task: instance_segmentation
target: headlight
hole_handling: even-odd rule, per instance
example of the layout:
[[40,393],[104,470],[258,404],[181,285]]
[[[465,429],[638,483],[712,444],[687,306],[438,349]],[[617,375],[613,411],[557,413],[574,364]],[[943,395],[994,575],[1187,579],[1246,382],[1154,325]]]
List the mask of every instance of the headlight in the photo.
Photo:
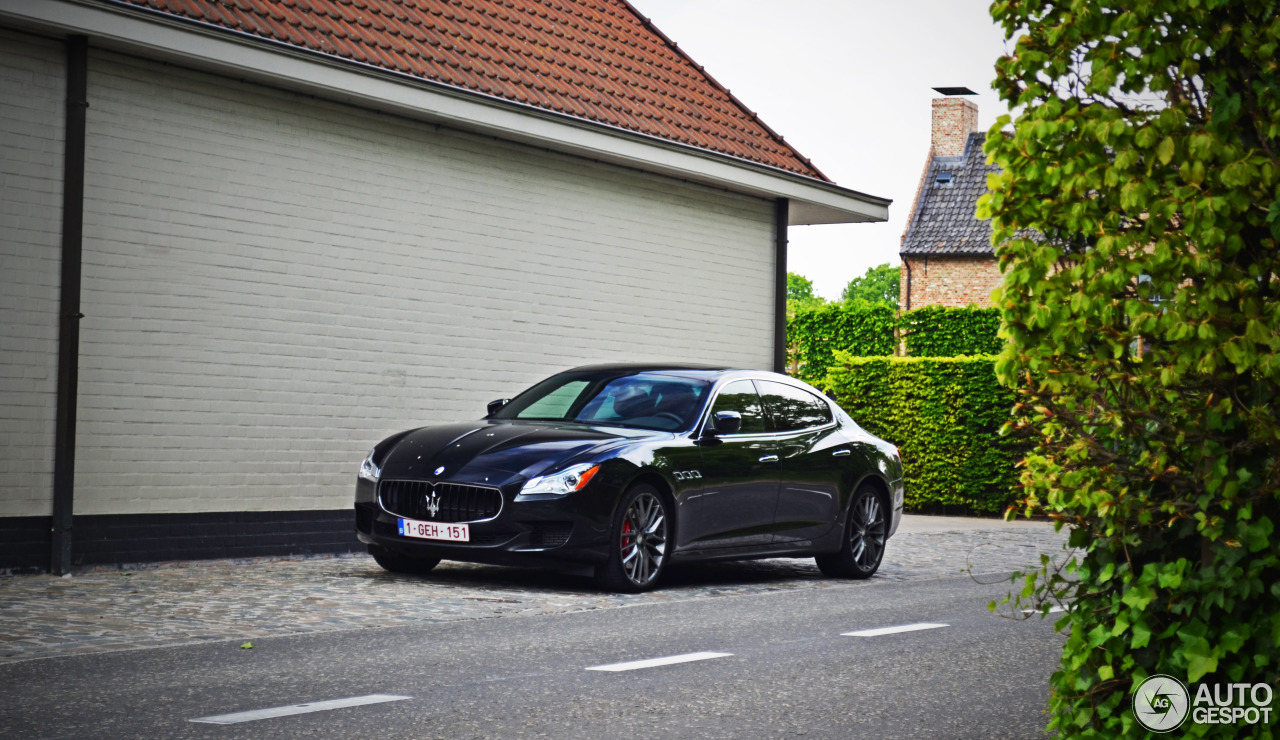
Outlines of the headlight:
[[379,482],[380,472],[380,468],[374,464],[373,459],[374,451],[371,450],[361,464],[358,475],[360,479],[375,483]]
[[521,491],[521,495],[532,494],[549,494],[564,495],[582,489],[599,470],[599,464],[584,463],[572,466],[560,472],[550,475],[534,477],[526,482]]

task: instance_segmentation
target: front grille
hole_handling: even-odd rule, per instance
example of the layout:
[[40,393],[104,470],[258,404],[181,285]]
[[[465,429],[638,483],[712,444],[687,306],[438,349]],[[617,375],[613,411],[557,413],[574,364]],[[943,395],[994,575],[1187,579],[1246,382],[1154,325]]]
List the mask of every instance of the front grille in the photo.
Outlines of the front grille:
[[[408,518],[444,522],[469,522],[490,519],[498,515],[502,505],[502,493],[497,489],[488,487],[444,482],[433,484],[421,481],[384,480],[379,483],[379,495],[382,507],[391,513]],[[432,513],[432,502],[439,508]]]

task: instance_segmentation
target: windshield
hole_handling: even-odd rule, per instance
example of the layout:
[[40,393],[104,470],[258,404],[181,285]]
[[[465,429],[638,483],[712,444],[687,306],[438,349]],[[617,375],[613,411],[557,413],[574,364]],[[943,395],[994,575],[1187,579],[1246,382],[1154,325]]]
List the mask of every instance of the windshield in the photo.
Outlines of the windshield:
[[680,431],[694,423],[705,400],[710,383],[706,381],[645,372],[623,375],[612,373],[565,373],[548,379],[526,391],[493,414],[491,418],[578,422],[588,424],[620,426],[666,431]]

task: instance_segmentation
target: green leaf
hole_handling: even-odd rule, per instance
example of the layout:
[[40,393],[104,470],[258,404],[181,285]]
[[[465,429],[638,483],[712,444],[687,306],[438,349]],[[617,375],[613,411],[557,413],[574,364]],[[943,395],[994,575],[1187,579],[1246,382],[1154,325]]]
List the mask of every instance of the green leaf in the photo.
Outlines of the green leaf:
[[1224,653],[1233,653],[1241,649],[1248,640],[1248,630],[1241,626],[1229,629],[1221,633],[1218,640],[1218,645]]
[[1142,610],[1146,608],[1154,598],[1154,594],[1149,588],[1143,587],[1136,587],[1126,592],[1125,592],[1121,599],[1123,603],[1136,610]]
[[1257,553],[1272,547],[1271,537],[1274,531],[1274,527],[1268,517],[1259,517],[1258,519],[1244,526],[1244,540],[1250,552]]
[[1203,638],[1198,638],[1183,648],[1182,653],[1187,662],[1187,679],[1188,683],[1199,681],[1201,677],[1217,670],[1218,659],[1208,642]]
[[1131,648],[1136,649],[1148,646],[1152,633],[1150,629],[1145,621],[1139,621],[1132,624],[1131,628],[1133,637],[1130,644]]
[[1111,636],[1117,636],[1121,634],[1130,627],[1130,619],[1127,613],[1121,612],[1116,615],[1115,622],[1111,630]]

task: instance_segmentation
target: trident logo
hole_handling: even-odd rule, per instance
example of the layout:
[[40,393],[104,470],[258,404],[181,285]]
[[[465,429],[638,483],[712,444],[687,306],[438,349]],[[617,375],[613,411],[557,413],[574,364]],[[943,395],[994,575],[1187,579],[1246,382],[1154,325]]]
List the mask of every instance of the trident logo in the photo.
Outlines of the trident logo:
[[431,518],[435,518],[437,516],[440,506],[438,492],[432,491],[426,502],[426,508],[428,513]]

